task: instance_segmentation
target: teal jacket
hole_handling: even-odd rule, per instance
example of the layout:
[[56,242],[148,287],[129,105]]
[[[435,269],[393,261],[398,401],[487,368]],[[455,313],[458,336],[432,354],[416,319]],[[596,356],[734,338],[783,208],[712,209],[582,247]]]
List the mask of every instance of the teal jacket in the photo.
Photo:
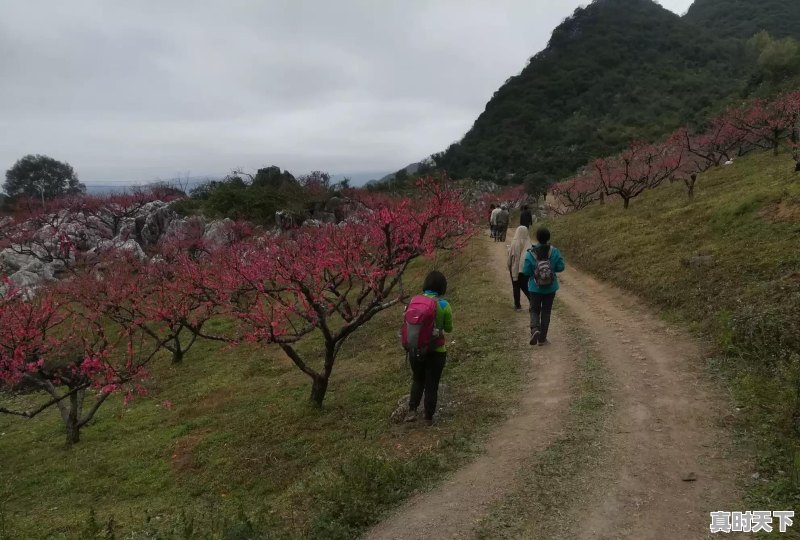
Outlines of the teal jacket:
[[[522,274],[529,276],[528,290],[533,293],[544,294],[555,293],[559,288],[558,278],[556,274],[564,271],[565,267],[565,263],[558,249],[550,245],[550,250],[549,259],[554,272],[552,285],[548,287],[540,288],[536,283],[533,276],[536,265],[532,251],[529,249],[526,253]],[[536,249],[540,244],[535,244],[532,249]]]
[[[435,322],[435,328],[448,333],[453,331],[452,316],[452,310],[450,305],[446,300],[439,298],[435,292],[429,291],[424,291],[423,295],[432,298],[437,298],[437,306]],[[443,335],[436,342],[435,352],[446,352],[446,341]]]

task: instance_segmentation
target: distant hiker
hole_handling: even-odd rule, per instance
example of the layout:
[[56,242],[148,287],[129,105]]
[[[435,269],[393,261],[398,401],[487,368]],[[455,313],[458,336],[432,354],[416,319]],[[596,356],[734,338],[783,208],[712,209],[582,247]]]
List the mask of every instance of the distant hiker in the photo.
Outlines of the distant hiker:
[[491,237],[496,240],[498,231],[497,222],[497,216],[501,213],[501,209],[499,205],[493,208],[490,218]]
[[522,273],[529,276],[528,291],[529,289],[530,311],[531,345],[543,345],[547,343],[547,337],[555,293],[559,288],[557,273],[563,272],[565,268],[565,263],[558,249],[550,245],[550,231],[544,227],[540,227],[536,233],[537,243],[527,251]]
[[521,306],[520,301],[521,297],[520,292],[524,293],[525,297],[529,300],[527,277],[523,272],[526,253],[531,243],[528,229],[521,224],[516,230],[511,244],[509,248],[507,264],[512,283],[514,305],[515,311],[521,311]]
[[490,205],[488,222],[489,223],[490,235],[491,238],[494,238],[494,231],[493,218],[495,214],[496,204],[492,204]]
[[521,209],[520,220],[520,225],[525,227],[530,228],[534,222],[533,217],[528,205],[523,205]]
[[412,372],[412,382],[409,400],[409,410],[405,419],[408,423],[417,419],[417,409],[424,395],[425,422],[431,426],[437,405],[439,382],[446,360],[446,345],[445,332],[452,332],[452,311],[449,303],[440,297],[446,293],[447,285],[446,277],[440,272],[434,271],[427,275],[423,285],[423,294],[414,297],[407,307],[404,316],[402,332],[402,343],[407,352]]
[[507,231],[509,223],[509,213],[506,205],[502,204],[500,210],[501,211],[497,214],[496,221],[496,226],[497,230],[496,241],[505,241]]

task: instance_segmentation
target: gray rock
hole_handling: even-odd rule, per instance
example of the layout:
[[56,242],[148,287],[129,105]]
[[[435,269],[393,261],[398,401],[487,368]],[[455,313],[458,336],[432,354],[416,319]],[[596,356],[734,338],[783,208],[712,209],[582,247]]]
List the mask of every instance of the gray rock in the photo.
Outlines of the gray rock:
[[29,290],[34,288],[43,280],[40,276],[32,272],[24,270],[20,270],[10,275],[9,278],[16,286],[23,290]]
[[177,213],[170,207],[164,203],[160,206],[156,207],[153,203],[149,203],[151,210],[147,214],[140,234],[144,246],[150,246],[156,244],[161,237],[168,229],[171,222],[177,217]]
[[25,254],[21,254],[10,248],[0,251],[0,267],[6,270],[7,273],[12,273],[20,270],[27,266],[37,259],[35,257]]
[[230,228],[233,224],[233,221],[226,217],[224,220],[212,222],[206,226],[203,236],[210,245],[216,247],[228,245],[232,242],[232,238],[230,234]]
[[712,266],[716,263],[714,256],[703,255],[699,255],[690,258],[684,263],[691,268],[696,268]]

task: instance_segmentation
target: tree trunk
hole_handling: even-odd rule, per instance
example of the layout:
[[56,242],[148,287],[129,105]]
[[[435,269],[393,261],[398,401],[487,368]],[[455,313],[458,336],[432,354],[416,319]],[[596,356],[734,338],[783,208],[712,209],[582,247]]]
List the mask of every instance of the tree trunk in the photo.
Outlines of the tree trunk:
[[605,203],[605,195],[601,190],[600,195],[600,197],[599,202],[600,200],[600,205],[604,205]]
[[697,176],[696,174],[692,174],[690,178],[686,181],[687,191],[688,189],[688,195],[689,199],[693,199],[695,186],[697,180]]
[[174,339],[174,349],[172,352],[172,364],[178,364],[182,363],[184,351],[182,349],[180,341],[178,335]]
[[327,376],[319,375],[313,379],[310,398],[316,407],[321,407],[325,397],[329,380]]
[[778,131],[776,130],[774,134],[774,147],[773,152],[774,150],[774,156],[778,156],[779,154],[780,139]]
[[624,209],[628,209],[629,207],[630,202],[630,198],[624,198]]
[[79,431],[80,429],[78,425],[80,410],[79,412],[80,405],[79,392],[74,392],[70,397],[70,404],[68,413],[65,418],[66,436],[66,441],[69,446],[78,442],[79,442]]

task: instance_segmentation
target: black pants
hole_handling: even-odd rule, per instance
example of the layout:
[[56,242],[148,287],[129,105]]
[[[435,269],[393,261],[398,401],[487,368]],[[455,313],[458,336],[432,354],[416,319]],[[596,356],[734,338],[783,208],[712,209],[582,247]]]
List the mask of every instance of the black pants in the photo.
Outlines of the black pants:
[[440,380],[446,361],[446,352],[431,352],[418,359],[411,358],[412,380],[409,403],[410,410],[416,410],[420,403],[424,392],[424,401],[425,415],[426,419],[432,419],[436,411],[438,396],[438,389]]
[[521,308],[521,296],[521,291],[530,302],[530,299],[528,289],[528,280],[527,276],[522,275],[518,275],[517,279],[512,279],[512,283],[514,303],[515,308]]
[[530,306],[530,316],[531,320],[530,327],[532,333],[537,330],[540,332],[539,343],[546,340],[550,322],[552,308],[555,296],[555,292],[548,294],[544,294],[529,292]]

